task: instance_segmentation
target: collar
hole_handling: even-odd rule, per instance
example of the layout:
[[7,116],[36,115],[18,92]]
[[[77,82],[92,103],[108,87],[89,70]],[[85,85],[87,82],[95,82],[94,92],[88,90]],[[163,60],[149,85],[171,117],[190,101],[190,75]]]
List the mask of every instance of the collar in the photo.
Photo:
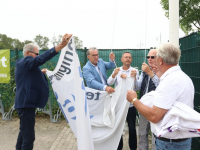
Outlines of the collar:
[[[89,61],[90,64],[94,67],[98,66],[99,65],[95,65],[93,64]],[[98,62],[99,62],[99,61],[98,60]]]
[[178,71],[176,70],[181,70],[180,66],[175,66],[170,68],[161,76],[160,81],[161,81],[168,75],[173,72]]
[[123,69],[123,66],[119,68],[121,69],[119,70],[129,72],[131,70],[131,66],[126,70]]

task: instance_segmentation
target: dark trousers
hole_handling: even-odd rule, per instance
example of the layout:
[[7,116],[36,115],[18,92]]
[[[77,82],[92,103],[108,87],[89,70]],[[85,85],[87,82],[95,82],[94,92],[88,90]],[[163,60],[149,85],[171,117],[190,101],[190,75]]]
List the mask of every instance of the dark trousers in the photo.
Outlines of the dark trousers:
[[[129,129],[129,148],[132,150],[136,150],[137,148],[137,136],[135,127],[136,113],[136,108],[134,107],[130,107],[132,108],[129,108],[126,120],[127,120],[128,125]],[[122,150],[123,146],[123,139],[121,136],[120,142],[118,146],[118,149],[116,150]]]
[[35,133],[34,129],[35,123],[35,108],[18,108],[15,110],[17,110],[20,120],[20,125],[18,137],[16,145],[16,150],[32,150],[33,148],[33,143],[35,139]]

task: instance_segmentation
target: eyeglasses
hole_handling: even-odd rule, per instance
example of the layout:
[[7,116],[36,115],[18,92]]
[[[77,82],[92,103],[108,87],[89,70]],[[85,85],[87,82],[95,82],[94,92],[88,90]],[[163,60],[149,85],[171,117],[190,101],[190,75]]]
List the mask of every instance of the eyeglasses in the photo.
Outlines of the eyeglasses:
[[96,57],[97,56],[98,58],[99,54],[95,54],[97,55],[92,55],[90,56]]
[[150,59],[150,58],[153,59],[157,56],[148,56],[145,58]]
[[29,52],[36,54],[34,55],[39,55],[39,53],[37,53],[31,51]]

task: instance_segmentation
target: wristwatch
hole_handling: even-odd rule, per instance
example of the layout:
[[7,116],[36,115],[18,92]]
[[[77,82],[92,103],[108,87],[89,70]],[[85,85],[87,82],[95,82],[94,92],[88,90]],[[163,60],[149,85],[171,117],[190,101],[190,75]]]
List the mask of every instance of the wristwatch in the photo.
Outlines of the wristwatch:
[[134,98],[131,103],[134,105],[133,103],[138,99],[136,98]]
[[156,75],[154,74],[151,76],[150,77],[151,79]]

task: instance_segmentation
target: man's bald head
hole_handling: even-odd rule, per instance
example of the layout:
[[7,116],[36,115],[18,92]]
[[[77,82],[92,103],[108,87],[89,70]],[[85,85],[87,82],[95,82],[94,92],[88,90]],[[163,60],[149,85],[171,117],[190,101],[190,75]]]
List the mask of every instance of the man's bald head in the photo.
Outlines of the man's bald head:
[[152,49],[148,52],[151,53],[149,52],[157,54],[157,50],[156,49]]

